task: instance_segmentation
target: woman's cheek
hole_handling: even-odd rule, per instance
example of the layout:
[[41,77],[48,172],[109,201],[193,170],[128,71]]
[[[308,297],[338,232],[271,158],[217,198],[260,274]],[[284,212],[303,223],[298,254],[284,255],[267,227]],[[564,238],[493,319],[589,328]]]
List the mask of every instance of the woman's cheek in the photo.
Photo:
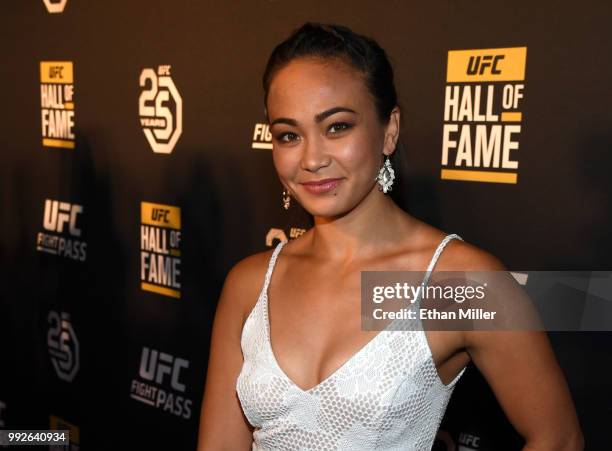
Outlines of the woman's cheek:
[[356,170],[362,171],[375,164],[376,156],[371,145],[364,141],[358,141],[351,143],[344,148],[342,153],[344,164],[353,171]]
[[299,158],[295,152],[291,153],[282,153],[283,149],[273,150],[273,161],[277,171],[280,177],[285,179],[289,179],[293,178],[299,169]]

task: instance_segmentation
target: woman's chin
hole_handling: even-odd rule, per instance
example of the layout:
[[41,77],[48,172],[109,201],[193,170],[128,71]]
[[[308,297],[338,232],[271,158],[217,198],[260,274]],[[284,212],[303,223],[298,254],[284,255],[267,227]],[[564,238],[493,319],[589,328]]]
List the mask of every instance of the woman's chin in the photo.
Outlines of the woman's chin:
[[335,218],[342,216],[348,212],[348,209],[335,203],[331,204],[329,205],[323,205],[317,204],[303,205],[303,208],[311,215],[317,217],[334,219]]

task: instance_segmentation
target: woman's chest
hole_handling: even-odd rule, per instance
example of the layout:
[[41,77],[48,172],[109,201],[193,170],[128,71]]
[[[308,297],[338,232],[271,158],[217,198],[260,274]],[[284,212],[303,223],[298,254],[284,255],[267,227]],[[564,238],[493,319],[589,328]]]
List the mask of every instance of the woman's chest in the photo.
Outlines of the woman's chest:
[[[283,277],[273,281],[268,289],[267,306],[267,318],[270,346],[275,359],[287,376],[302,388],[312,387],[324,380],[348,362],[380,333],[380,327],[376,330],[369,330],[363,320],[368,311],[365,305],[370,299],[363,289],[363,275],[360,271],[326,277],[316,272],[308,277]],[[427,331],[425,343],[434,363],[439,367],[458,352],[460,345],[459,334],[451,332]],[[302,271],[291,271],[296,275]]]
[[274,422],[317,425],[321,421],[347,421],[346,427],[358,419],[371,421],[373,430],[392,412],[403,409],[407,411],[420,408],[420,400],[425,399],[432,388],[437,389],[433,375],[435,369],[421,332],[385,331],[377,335],[336,370],[309,388],[298,385],[278,364],[266,340],[257,333],[257,318],[250,319],[243,342],[245,360],[237,382],[237,389],[245,414],[253,426],[260,427]]

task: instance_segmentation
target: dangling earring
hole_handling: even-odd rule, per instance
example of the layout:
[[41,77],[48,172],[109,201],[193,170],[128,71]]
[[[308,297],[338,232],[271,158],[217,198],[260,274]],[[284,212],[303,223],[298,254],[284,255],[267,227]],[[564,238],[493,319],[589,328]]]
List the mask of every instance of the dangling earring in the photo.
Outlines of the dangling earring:
[[391,165],[390,160],[388,154],[384,163],[374,180],[379,183],[379,190],[384,192],[385,194],[391,190],[395,178],[394,171]]
[[289,207],[291,198],[289,193],[285,190],[284,189],[282,198],[283,200],[283,206],[286,211]]

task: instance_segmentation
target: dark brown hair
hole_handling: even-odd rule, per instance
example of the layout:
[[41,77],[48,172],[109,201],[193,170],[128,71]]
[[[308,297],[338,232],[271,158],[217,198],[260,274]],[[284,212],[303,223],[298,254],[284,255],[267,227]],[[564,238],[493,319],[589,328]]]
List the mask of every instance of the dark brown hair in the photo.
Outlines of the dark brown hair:
[[268,93],[273,76],[280,69],[294,59],[305,57],[336,58],[341,59],[362,73],[367,87],[374,99],[378,116],[382,123],[388,123],[391,111],[397,104],[397,96],[394,84],[392,67],[384,50],[372,39],[358,34],[343,26],[308,22],[295,31],[285,40],[276,46],[269,59],[263,77],[264,99],[264,105],[267,105]]

